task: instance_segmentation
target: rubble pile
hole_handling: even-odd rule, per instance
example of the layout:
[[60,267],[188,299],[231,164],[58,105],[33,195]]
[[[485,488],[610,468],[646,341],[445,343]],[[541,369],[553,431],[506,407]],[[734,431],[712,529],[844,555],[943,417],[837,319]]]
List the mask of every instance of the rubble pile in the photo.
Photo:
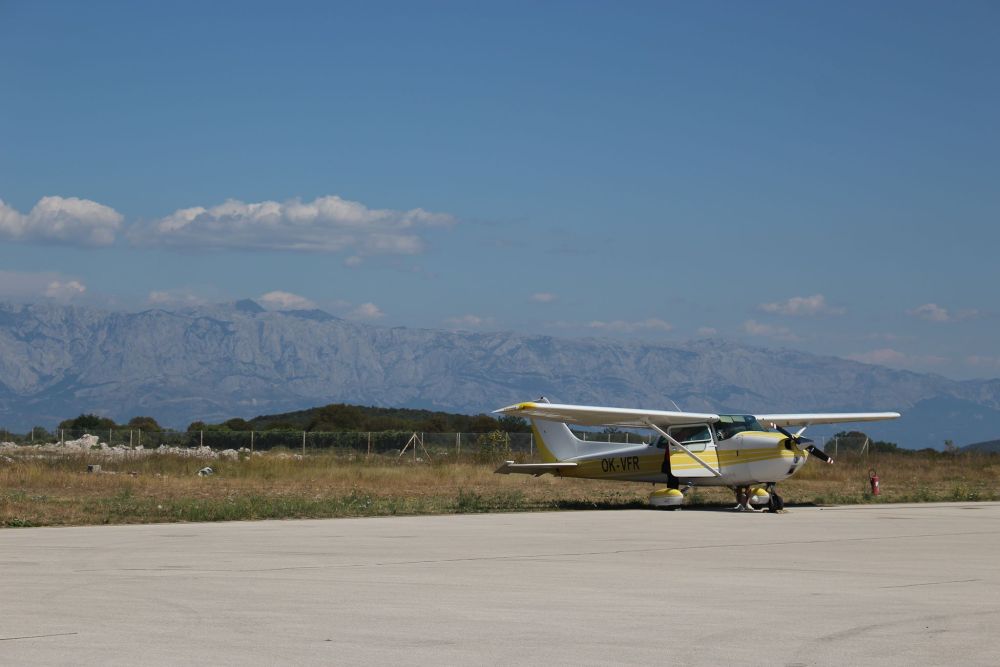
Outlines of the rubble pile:
[[203,460],[238,460],[242,457],[260,456],[263,452],[251,452],[248,448],[230,449],[216,451],[206,446],[192,447],[183,447],[164,445],[155,448],[133,447],[122,445],[110,445],[105,442],[101,442],[98,436],[87,434],[76,440],[68,440],[62,443],[30,444],[21,445],[10,442],[0,443],[0,454],[7,453],[30,456],[34,455],[41,456],[75,454],[85,454],[91,458],[95,456],[107,460],[133,460],[162,455],[170,455]]

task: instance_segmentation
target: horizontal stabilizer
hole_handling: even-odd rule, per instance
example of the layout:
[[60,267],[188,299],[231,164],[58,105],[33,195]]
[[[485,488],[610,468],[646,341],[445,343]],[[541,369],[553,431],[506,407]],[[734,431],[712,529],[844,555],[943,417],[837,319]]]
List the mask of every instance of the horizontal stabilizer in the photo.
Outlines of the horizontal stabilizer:
[[513,473],[528,474],[538,476],[549,473],[557,473],[559,470],[564,469],[577,467],[577,463],[569,462],[547,463],[525,464],[518,464],[511,461],[507,461],[494,472],[500,474],[509,474]]

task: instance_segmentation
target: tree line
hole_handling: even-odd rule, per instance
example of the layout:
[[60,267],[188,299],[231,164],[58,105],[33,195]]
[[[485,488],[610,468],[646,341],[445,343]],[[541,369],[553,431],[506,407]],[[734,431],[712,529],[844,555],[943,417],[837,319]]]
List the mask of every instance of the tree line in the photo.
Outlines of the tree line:
[[[498,419],[486,414],[470,415],[416,409],[386,408],[335,403],[311,409],[274,415],[261,415],[248,420],[237,417],[214,423],[198,420],[189,424],[186,431],[268,431],[349,432],[414,431],[432,433],[484,433],[499,431],[511,433],[530,432],[530,427],[524,419],[505,415]],[[144,431],[165,431],[152,416],[137,416],[122,425],[112,419],[89,413],[59,422],[58,429],[100,431],[114,429],[140,429]],[[37,427],[36,432],[45,430]]]

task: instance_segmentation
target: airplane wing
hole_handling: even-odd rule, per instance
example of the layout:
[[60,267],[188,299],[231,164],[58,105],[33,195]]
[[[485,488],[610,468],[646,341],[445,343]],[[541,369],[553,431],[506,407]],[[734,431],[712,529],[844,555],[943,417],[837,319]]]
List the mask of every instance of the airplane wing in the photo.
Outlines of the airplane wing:
[[569,462],[526,464],[518,464],[511,461],[507,461],[495,471],[495,473],[504,474],[518,473],[539,476],[548,473],[556,473],[563,469],[576,467],[578,463]]
[[780,426],[800,426],[854,422],[867,422],[896,419],[900,417],[900,413],[894,412],[884,412],[880,413],[828,413],[755,415],[759,422],[766,426],[773,424]]
[[527,402],[504,407],[494,412],[508,415],[535,418],[591,426],[613,426],[639,428],[648,428],[649,424],[665,427],[678,424],[711,423],[717,422],[719,418],[717,414],[679,412],[556,404],[539,402]]

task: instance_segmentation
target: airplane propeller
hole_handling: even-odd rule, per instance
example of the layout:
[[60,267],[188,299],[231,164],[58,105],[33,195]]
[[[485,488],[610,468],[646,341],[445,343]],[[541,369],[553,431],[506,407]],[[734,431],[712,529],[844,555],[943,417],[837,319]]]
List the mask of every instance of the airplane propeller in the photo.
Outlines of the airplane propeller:
[[[801,438],[801,431],[797,434],[793,434],[789,432],[782,427],[772,423],[773,427],[795,444],[811,455],[826,463],[831,464],[834,462],[832,458],[816,446],[810,440]],[[802,448],[803,442],[808,443]]]

